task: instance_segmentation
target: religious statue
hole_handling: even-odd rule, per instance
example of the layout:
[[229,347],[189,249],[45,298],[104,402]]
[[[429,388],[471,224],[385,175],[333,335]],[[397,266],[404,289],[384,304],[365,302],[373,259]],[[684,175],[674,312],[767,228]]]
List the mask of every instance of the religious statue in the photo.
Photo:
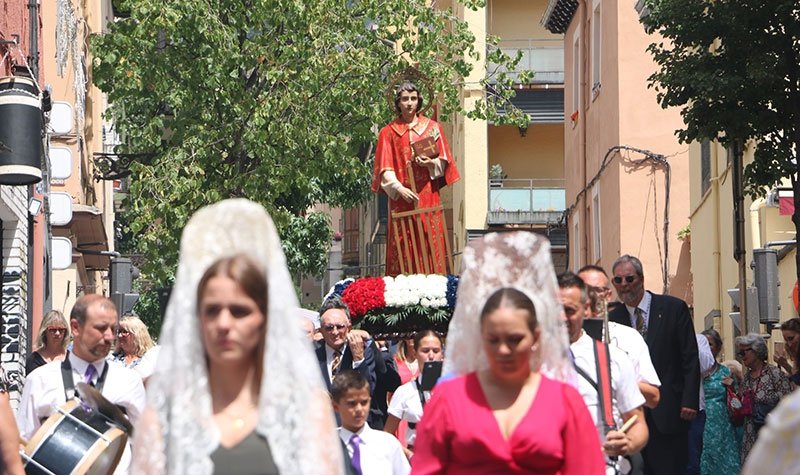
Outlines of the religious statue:
[[395,91],[394,105],[398,117],[380,130],[376,152],[372,192],[388,194],[390,215],[386,254],[386,276],[394,276],[405,273],[446,274],[453,271],[448,238],[446,234],[447,227],[440,203],[439,189],[460,180],[460,176],[441,127],[438,123],[420,113],[423,99],[417,86],[410,82],[402,82]]

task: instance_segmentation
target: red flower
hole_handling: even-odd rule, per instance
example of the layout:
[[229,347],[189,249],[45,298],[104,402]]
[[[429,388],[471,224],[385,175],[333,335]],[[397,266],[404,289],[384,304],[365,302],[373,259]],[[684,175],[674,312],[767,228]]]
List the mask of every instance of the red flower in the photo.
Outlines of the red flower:
[[362,317],[370,311],[379,308],[385,307],[385,301],[384,296],[385,288],[385,284],[382,277],[358,278],[345,289],[342,295],[342,299],[348,306],[352,317]]

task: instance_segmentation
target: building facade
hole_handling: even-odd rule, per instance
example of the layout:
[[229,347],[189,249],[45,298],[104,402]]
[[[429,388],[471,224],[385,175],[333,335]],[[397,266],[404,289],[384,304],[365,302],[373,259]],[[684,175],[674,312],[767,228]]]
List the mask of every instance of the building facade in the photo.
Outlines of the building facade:
[[[109,255],[113,254],[114,214],[112,182],[103,180],[103,173],[95,164],[96,155],[104,151],[105,130],[102,115],[105,105],[101,93],[91,85],[88,39],[91,32],[100,32],[113,18],[111,2],[99,0],[78,5],[66,0],[38,4],[17,0],[2,0],[5,15],[0,18],[0,77],[25,74],[35,78],[36,89],[32,95],[40,95],[42,114],[42,128],[34,138],[42,143],[39,161],[42,181],[28,186],[0,186],[0,217],[3,233],[2,363],[18,384],[24,377],[24,365],[44,313],[53,308],[68,314],[75,300],[84,293],[106,293],[105,277],[108,273]],[[19,383],[12,394],[12,402],[18,397]]]
[[686,300],[691,307],[693,300],[689,242],[678,238],[678,232],[689,224],[689,155],[687,146],[679,144],[674,132],[682,124],[678,109],[664,110],[657,104],[655,91],[648,88],[648,76],[657,69],[645,48],[658,38],[646,34],[632,3],[613,0],[594,0],[583,2],[572,0],[551,0],[541,21],[550,32],[564,34],[565,120],[564,135],[568,249],[568,267],[575,270],[586,264],[602,265],[610,273],[614,260],[622,254],[636,255],[643,261],[646,288],[656,293],[666,293]]

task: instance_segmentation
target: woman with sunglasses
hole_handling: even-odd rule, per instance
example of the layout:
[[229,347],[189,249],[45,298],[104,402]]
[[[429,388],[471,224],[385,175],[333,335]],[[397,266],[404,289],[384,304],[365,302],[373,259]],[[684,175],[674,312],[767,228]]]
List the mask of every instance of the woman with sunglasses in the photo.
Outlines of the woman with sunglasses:
[[742,363],[747,369],[744,373],[740,392],[745,408],[752,403],[752,414],[745,415],[744,419],[741,449],[741,461],[743,465],[756,440],[760,429],[764,425],[767,414],[776,406],[782,397],[790,393],[792,389],[788,377],[775,365],[767,363],[768,355],[767,345],[763,337],[756,333],[750,333],[745,336],[740,336],[735,339],[736,352]]
[[67,348],[71,340],[71,336],[68,323],[63,313],[57,310],[50,310],[45,315],[38,332],[35,344],[37,348],[26,360],[26,373],[28,374],[40,366],[53,361],[63,361],[66,356]]
[[[148,354],[155,346],[147,327],[138,317],[130,316],[125,316],[120,319],[117,335],[117,341],[112,353],[111,360],[131,369],[135,370],[141,374],[143,379],[148,377],[152,374],[153,366],[145,363],[145,360],[155,359],[153,353]],[[149,369],[142,371],[146,365]]]

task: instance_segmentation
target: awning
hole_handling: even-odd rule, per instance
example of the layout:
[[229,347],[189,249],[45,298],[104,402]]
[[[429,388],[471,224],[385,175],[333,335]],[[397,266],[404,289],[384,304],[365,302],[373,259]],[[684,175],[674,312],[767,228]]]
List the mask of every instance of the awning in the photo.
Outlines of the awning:
[[53,234],[57,236],[65,236],[73,239],[75,251],[83,255],[85,269],[107,269],[110,264],[110,256],[93,254],[109,250],[108,240],[103,219],[103,213],[97,208],[93,206],[72,203],[72,220],[66,226],[53,226]]

